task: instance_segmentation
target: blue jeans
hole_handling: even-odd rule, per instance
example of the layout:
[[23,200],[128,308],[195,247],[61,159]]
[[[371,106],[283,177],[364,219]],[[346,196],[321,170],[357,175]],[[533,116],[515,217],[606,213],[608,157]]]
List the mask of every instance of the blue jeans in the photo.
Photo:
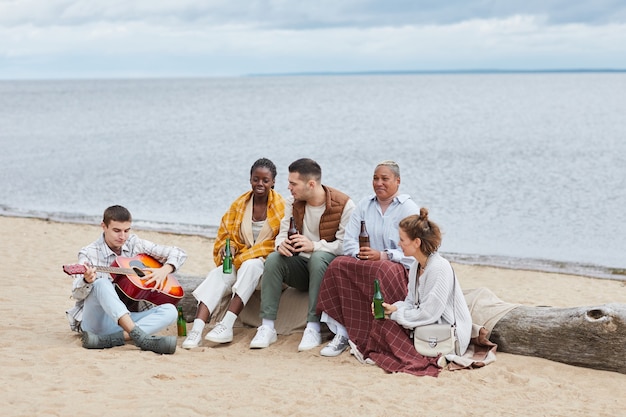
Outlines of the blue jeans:
[[[118,320],[129,311],[116,292],[112,282],[108,279],[101,278],[94,281],[92,290],[85,300],[81,329],[98,335],[107,335],[124,330],[118,325]],[[142,312],[130,312],[131,319],[147,334],[154,334],[164,329],[175,322],[177,318],[177,311],[175,306],[171,304],[163,304]]]

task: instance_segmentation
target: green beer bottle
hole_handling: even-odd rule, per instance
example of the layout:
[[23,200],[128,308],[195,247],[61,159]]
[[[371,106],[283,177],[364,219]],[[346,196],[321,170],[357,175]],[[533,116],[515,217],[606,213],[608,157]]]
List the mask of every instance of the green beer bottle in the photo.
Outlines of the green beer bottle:
[[223,273],[226,274],[231,274],[232,272],[232,268],[233,258],[231,253],[230,242],[230,238],[226,238],[225,250],[224,254],[223,265]]
[[379,281],[376,278],[374,281],[374,293],[373,297],[374,313],[374,319],[384,319],[385,317],[384,313],[384,309],[382,305],[383,301],[384,301],[382,291],[381,293]]
[[177,306],[178,312],[177,326],[178,336],[182,337],[186,336],[187,331],[186,322],[184,318],[183,313],[182,306]]

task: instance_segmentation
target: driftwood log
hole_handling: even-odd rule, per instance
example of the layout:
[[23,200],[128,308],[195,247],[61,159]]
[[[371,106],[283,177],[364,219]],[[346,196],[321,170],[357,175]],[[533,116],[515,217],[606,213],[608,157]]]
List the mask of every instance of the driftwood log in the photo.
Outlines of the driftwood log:
[[[507,353],[538,357],[577,366],[617,372],[626,374],[626,362],[624,358],[626,351],[626,304],[608,304],[590,307],[561,308],[540,306],[536,307],[510,304],[512,309],[499,319],[492,328],[489,339],[498,345],[497,351]],[[183,312],[187,322],[192,322],[196,314],[197,302],[191,292],[203,281],[204,277],[179,276],[178,279],[186,294],[179,304],[183,306]],[[306,322],[306,307],[302,313],[302,322]],[[249,306],[257,309],[254,315],[258,315],[258,304]]]
[[184,319],[188,322],[193,322],[197,311],[197,301],[192,294],[193,290],[206,278],[204,277],[181,275],[176,274],[176,277],[184,291],[183,299],[178,304],[178,306],[182,306]]
[[489,338],[492,342],[497,344],[500,352],[539,357],[572,365],[602,370],[613,371],[626,374],[626,362],[623,357],[626,352],[626,304],[607,304],[599,306],[564,308],[519,306],[509,312],[496,323]]

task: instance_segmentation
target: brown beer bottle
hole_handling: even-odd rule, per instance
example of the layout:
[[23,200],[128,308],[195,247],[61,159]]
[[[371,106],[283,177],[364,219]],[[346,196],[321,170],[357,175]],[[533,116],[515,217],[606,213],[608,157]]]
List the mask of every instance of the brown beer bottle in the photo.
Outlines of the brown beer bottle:
[[363,219],[361,222],[361,228],[359,236],[359,246],[360,248],[365,247],[370,247],[370,244],[369,235],[366,228],[365,222]]
[[[298,234],[298,231],[296,227],[295,220],[293,216],[291,216],[290,219],[290,224],[288,229],[287,234],[288,239],[292,239],[291,238],[294,234]],[[298,252],[294,252],[292,251],[293,256],[298,256],[299,254]]]

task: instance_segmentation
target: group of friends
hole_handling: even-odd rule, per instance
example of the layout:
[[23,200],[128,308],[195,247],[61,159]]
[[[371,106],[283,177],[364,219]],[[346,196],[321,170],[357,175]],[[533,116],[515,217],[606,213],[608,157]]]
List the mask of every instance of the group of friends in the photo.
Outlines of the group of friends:
[[[321,322],[325,323],[335,337],[320,350],[321,356],[334,357],[349,349],[362,363],[374,363],[389,372],[406,372],[418,375],[436,375],[445,364],[440,358],[424,357],[416,352],[409,334],[415,327],[435,323],[456,323],[460,354],[464,353],[470,342],[472,320],[460,286],[450,263],[437,252],[441,242],[441,232],[437,224],[430,220],[427,208],[421,208],[406,194],[400,192],[400,168],[394,161],[384,161],[375,166],[372,181],[373,193],[356,203],[345,193],[322,183],[322,169],[315,160],[304,158],[295,161],[288,166],[288,189],[292,196],[286,199],[274,190],[277,168],[269,159],[261,158],[252,165],[250,172],[251,189],[236,199],[222,217],[213,248],[214,261],[217,266],[192,293],[199,303],[192,327],[181,346],[189,350],[201,345],[205,326],[225,296],[231,296],[226,314],[203,338],[214,343],[232,342],[235,321],[257,288],[261,289],[260,317],[262,321],[250,343],[250,349],[269,348],[278,338],[274,326],[284,285],[308,292],[307,324],[297,350],[306,351],[322,345]],[[103,232],[99,239],[79,251],[78,262],[86,266],[84,274],[75,276],[71,292],[77,304],[67,312],[71,328],[82,333],[82,345],[89,349],[101,349],[122,345],[131,340],[142,349],[162,354],[175,353],[177,337],[155,335],[178,319],[174,304],[137,303],[131,312],[116,290],[110,275],[91,265],[110,265],[118,258],[147,254],[158,260],[163,266],[146,270],[145,283],[161,289],[168,275],[179,269],[186,259],[185,251],[173,246],[162,246],[140,238],[131,232],[132,216],[125,207],[113,206],[105,210],[101,224]],[[374,320],[372,306],[375,279],[379,280],[384,297],[385,320]],[[221,266],[228,237],[233,258],[233,273],[224,273]],[[362,220],[366,225],[370,245],[362,246],[358,243]],[[297,234],[288,234],[291,217],[295,220]]]

